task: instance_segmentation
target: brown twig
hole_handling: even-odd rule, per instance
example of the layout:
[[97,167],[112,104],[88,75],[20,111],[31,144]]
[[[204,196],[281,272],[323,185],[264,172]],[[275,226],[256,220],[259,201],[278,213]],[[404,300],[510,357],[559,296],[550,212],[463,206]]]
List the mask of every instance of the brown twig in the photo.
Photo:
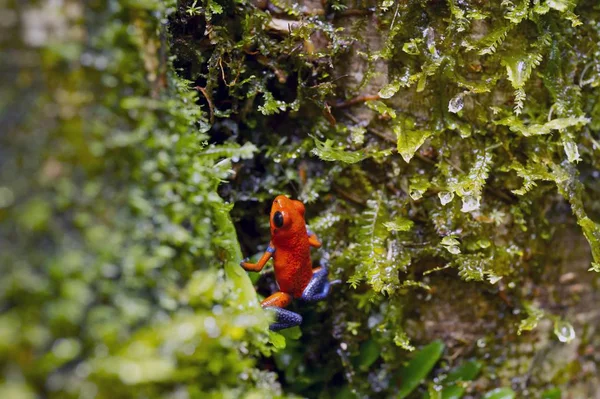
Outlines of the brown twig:
[[236,76],[231,83],[227,83],[224,70],[222,63],[222,58],[219,58],[219,64],[223,81],[227,87],[231,87],[236,84],[238,78],[241,72],[241,69],[239,69],[237,74]]
[[212,100],[210,96],[205,89],[205,88],[198,86],[196,86],[195,89],[201,92],[204,96],[209,106],[210,116],[210,121],[212,125],[214,122],[214,106]]
[[378,100],[381,98],[378,93],[374,95],[368,95],[358,96],[351,99],[345,101],[339,102],[333,105],[336,108],[344,108],[352,106],[361,103]]
[[323,113],[326,118],[329,122],[331,126],[335,126],[336,124],[336,120],[332,113],[331,112],[331,108],[330,106],[326,101],[324,106]]

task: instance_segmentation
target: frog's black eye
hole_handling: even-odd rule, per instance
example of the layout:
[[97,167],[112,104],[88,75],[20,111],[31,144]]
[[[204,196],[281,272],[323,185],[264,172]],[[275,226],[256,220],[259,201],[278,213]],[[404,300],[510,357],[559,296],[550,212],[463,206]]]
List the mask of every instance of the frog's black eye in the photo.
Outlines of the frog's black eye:
[[273,217],[273,222],[276,227],[280,228],[283,226],[284,222],[283,214],[279,211],[276,211]]

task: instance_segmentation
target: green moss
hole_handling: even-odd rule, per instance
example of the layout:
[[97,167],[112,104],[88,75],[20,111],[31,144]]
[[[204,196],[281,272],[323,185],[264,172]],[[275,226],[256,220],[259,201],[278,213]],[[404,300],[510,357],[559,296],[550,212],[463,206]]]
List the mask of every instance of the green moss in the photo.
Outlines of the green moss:
[[[257,148],[249,144],[208,145],[208,115],[197,106],[198,93],[173,73],[166,55],[164,21],[170,8],[160,2],[132,2],[128,5],[105,2],[79,3],[64,10],[49,4],[40,4],[47,16],[34,14],[35,7],[14,9],[14,43],[4,43],[2,58],[12,66],[17,85],[3,90],[3,96],[15,98],[11,106],[22,111],[2,114],[2,188],[4,203],[0,212],[1,261],[2,345],[0,351],[0,389],[7,397],[27,397],[34,393],[46,397],[163,397],[187,392],[188,396],[219,397],[243,393],[276,397],[279,387],[272,374],[256,370],[251,356],[240,360],[240,353],[270,353],[266,331],[268,320],[258,306],[255,290],[239,263],[241,253],[229,210],[215,190],[231,172],[231,160],[250,159]],[[36,32],[44,43],[28,44],[27,36]],[[56,23],[65,36],[49,30],[44,23]],[[27,19],[36,15],[35,26]]]

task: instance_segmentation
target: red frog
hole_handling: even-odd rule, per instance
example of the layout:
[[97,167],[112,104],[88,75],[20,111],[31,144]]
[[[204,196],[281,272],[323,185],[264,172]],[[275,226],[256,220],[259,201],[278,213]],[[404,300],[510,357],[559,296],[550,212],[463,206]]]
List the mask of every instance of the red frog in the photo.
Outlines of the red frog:
[[257,272],[261,271],[270,258],[274,257],[274,265],[275,277],[280,290],[265,299],[261,303],[261,307],[275,311],[277,320],[269,328],[274,331],[292,327],[301,324],[302,318],[299,314],[285,309],[295,297],[306,301],[318,301],[323,299],[329,294],[330,286],[327,267],[322,263],[321,267],[313,269],[310,254],[310,247],[320,248],[321,244],[316,235],[307,228],[304,217],[306,207],[299,201],[290,199],[283,195],[279,195],[274,199],[270,214],[270,220],[271,240],[266,251],[257,263],[249,263],[246,259],[240,263],[245,270]]

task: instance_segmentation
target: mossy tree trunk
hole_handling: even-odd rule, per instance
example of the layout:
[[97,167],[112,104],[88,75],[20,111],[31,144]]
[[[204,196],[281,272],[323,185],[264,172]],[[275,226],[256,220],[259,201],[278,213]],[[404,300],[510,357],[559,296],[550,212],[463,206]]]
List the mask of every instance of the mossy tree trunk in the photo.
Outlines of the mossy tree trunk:
[[[439,390],[463,389],[452,378],[467,378],[465,395],[480,397],[492,389],[503,388],[504,397],[542,397],[555,388],[565,397],[597,397],[599,332],[600,194],[600,11],[594,1],[547,1],[462,2],[458,1],[277,2],[208,0],[156,1],[72,1],[4,2],[0,20],[2,57],[0,179],[0,397],[265,397],[298,394],[308,397],[435,397]],[[304,317],[302,328],[271,335],[248,276],[236,265],[240,258],[262,251],[269,239],[267,214],[272,198],[283,192],[306,203],[308,221],[325,245],[314,257],[330,256],[332,278],[341,278],[329,299],[315,306],[293,305]],[[252,278],[261,296],[277,289],[270,272]],[[478,364],[468,378],[464,365]]]

